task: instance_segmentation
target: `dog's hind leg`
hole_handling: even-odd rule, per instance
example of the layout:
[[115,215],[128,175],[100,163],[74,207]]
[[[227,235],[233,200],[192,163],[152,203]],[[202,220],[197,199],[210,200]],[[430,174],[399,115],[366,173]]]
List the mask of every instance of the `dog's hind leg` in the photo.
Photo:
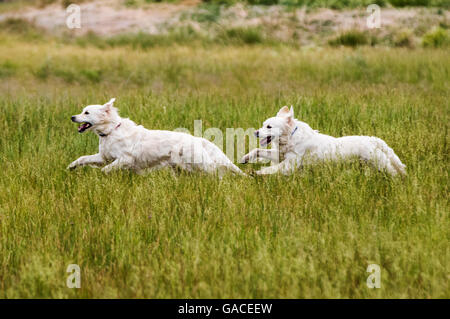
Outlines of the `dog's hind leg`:
[[379,139],[378,140],[378,144],[380,149],[383,151],[391,165],[394,169],[397,172],[394,174],[399,173],[402,175],[406,175],[406,165],[403,164],[392,148],[387,145],[383,140]]
[[242,170],[237,167],[237,166],[232,163],[228,165],[227,164],[227,168],[231,170],[233,172],[239,175],[247,176],[244,172],[240,171]]
[[396,175],[397,173],[396,169],[392,166],[387,156],[381,149],[374,146],[371,150],[359,155],[361,159],[375,167],[377,170],[381,171],[385,171],[391,175]]
[[399,173],[402,175],[406,175],[405,166],[400,160],[393,150],[382,140],[378,138],[373,138],[372,142],[374,146],[372,153],[372,158],[369,160],[380,170],[386,170],[390,174],[394,176]]
[[381,150],[380,149],[376,149],[375,151],[373,164],[381,171],[385,170],[386,171],[390,174],[392,175],[396,175],[397,173],[396,169],[392,166],[388,158],[385,153]]
[[240,175],[246,175],[235,165],[232,162],[216,145],[206,140],[203,140],[202,143],[203,148],[203,152],[202,157],[204,165],[204,170],[209,172],[213,172],[219,170],[219,175],[223,175],[227,170]]

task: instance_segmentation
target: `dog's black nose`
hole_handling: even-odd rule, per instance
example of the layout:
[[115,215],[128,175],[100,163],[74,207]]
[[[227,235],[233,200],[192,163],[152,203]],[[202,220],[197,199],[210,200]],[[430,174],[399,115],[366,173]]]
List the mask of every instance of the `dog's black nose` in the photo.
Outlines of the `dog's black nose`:
[[255,136],[258,137],[259,137],[259,132],[257,129],[254,133]]
[[71,116],[71,119],[74,123],[75,121],[75,116]]

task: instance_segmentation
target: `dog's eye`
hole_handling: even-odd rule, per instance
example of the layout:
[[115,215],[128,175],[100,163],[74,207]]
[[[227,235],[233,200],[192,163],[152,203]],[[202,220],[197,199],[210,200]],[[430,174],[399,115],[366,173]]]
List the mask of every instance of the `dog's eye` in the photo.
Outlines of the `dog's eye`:
[[273,127],[269,125],[268,124],[267,128],[270,129]]
[[84,114],[87,115],[90,113],[87,111],[86,110]]

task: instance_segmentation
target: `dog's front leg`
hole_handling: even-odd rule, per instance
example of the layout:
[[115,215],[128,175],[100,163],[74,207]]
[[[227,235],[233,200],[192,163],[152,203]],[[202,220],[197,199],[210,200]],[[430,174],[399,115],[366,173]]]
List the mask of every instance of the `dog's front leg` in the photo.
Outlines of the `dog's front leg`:
[[130,168],[130,162],[126,160],[120,159],[116,159],[111,163],[103,168],[102,167],[102,172],[106,173],[107,174],[114,170],[124,168]]
[[83,156],[72,162],[67,168],[68,169],[72,170],[79,166],[92,165],[101,165],[105,163],[104,159],[103,158],[99,152],[98,154],[90,155]]
[[270,161],[277,162],[279,161],[279,155],[278,150],[274,149],[266,149],[256,148],[251,151],[247,154],[241,159],[240,163],[245,164],[251,162],[253,162],[258,159],[261,158],[269,159]]
[[280,171],[283,163],[280,163],[278,164],[266,167],[263,168],[255,172],[258,175],[267,175],[276,173]]
[[289,175],[293,173],[298,166],[297,161],[297,160],[293,158],[291,159],[287,159],[284,161],[278,164],[263,168],[258,171],[254,172],[258,175],[265,175],[272,174],[280,172],[285,175]]

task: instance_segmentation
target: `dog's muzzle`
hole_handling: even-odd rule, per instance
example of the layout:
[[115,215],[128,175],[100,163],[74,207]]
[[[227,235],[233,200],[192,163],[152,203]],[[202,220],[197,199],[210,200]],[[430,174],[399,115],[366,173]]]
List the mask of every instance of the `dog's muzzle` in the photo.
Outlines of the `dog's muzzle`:
[[[82,122],[82,124],[78,127],[78,131],[79,133],[83,133],[83,132],[93,126],[92,125],[92,124],[88,122]],[[71,121],[74,122],[79,123],[76,118],[76,116],[71,116]]]
[[78,128],[78,132],[80,133],[82,133],[86,130],[92,126],[92,124],[88,122],[84,122],[86,123],[82,123]]

